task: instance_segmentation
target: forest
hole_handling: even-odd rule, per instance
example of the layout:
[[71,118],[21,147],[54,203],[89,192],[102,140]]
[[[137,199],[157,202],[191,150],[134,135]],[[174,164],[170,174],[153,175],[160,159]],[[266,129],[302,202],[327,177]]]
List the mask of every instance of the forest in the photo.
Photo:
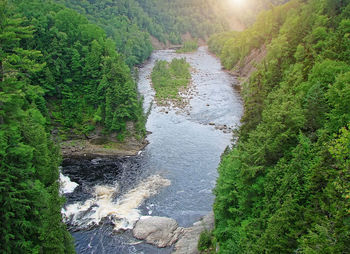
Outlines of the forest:
[[56,0],[67,7],[73,9],[87,17],[89,21],[99,26],[104,29],[107,35],[115,41],[118,51],[124,55],[126,63],[130,66],[143,63],[150,55],[152,51],[151,37],[161,43],[182,44],[182,34],[189,33],[194,38],[200,38],[205,39],[214,33],[221,32],[228,28],[226,19],[220,15],[220,9],[211,8],[217,4],[218,0],[193,0],[189,1],[183,0],[170,1],[156,0],[150,0],[92,1],[68,0]]
[[350,248],[350,134],[350,6],[349,1],[320,0],[300,1],[294,0],[261,14],[250,28],[242,32],[228,32],[215,35],[209,40],[209,48],[219,56],[226,69],[233,70],[240,69],[253,49],[267,48],[266,56],[256,65],[256,69],[242,88],[245,111],[239,129],[235,135],[235,145],[223,156],[219,169],[219,177],[214,191],[216,196],[214,205],[215,221],[214,240],[219,248],[219,253],[346,253]]
[[0,106],[0,194],[1,233],[0,240],[0,252],[5,253],[74,253],[73,241],[62,222],[60,211],[64,201],[59,195],[58,168],[60,161],[58,148],[53,142],[48,132],[48,120],[44,97],[44,88],[33,82],[34,77],[39,77],[39,73],[44,71],[45,64],[42,60],[43,54],[38,50],[29,47],[23,42],[33,40],[35,32],[33,26],[28,24],[24,18],[16,15],[8,9],[6,2],[0,0]]
[[[115,135],[121,143],[132,135],[141,140],[146,136],[146,118],[142,106],[142,97],[137,90],[137,68],[149,58],[156,45],[166,48],[173,45],[184,45],[178,52],[189,52],[197,49],[199,41],[208,41],[209,50],[219,57],[223,66],[231,72],[238,73],[255,50],[266,53],[254,66],[255,70],[242,85],[244,112],[239,129],[235,131],[233,147],[225,151],[218,169],[219,175],[214,192],[215,228],[206,239],[205,246],[220,253],[346,253],[350,248],[350,55],[350,0],[257,0],[245,11],[229,10],[221,0],[31,0],[0,0],[0,253],[75,253],[74,242],[62,220],[61,209],[66,200],[59,192],[59,167],[63,161],[58,142],[78,137],[83,139],[98,131],[105,135]],[[190,80],[190,67],[183,58],[170,63],[158,61],[151,77],[159,97],[176,96],[178,90],[172,86],[186,86]],[[232,17],[246,29],[242,31],[230,31]],[[135,128],[131,131],[127,126],[131,122]]]

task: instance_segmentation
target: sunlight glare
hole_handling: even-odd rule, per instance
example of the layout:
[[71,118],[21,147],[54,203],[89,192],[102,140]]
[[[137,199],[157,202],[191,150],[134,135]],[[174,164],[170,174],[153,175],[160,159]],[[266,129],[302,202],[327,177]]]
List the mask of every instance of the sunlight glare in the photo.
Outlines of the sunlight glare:
[[245,4],[245,0],[230,0],[231,4],[235,5],[236,6],[243,6]]

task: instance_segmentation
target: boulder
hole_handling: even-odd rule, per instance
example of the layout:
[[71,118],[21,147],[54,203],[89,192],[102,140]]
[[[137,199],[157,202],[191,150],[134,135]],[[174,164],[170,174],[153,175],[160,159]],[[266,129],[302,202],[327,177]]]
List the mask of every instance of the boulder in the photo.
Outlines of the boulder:
[[165,247],[173,245],[179,238],[183,234],[184,230],[182,227],[178,227],[177,222],[173,219],[164,217],[152,216],[143,216],[135,225],[133,232],[134,237],[138,239],[144,240],[148,243],[155,245],[159,247]]
[[193,226],[189,228],[185,228],[183,234],[176,243],[175,246],[175,250],[171,253],[176,254],[198,254],[199,252],[197,248],[198,242],[200,235],[201,232],[205,230],[212,230],[214,227],[214,215],[212,211],[211,213],[205,216],[199,221],[193,224]]

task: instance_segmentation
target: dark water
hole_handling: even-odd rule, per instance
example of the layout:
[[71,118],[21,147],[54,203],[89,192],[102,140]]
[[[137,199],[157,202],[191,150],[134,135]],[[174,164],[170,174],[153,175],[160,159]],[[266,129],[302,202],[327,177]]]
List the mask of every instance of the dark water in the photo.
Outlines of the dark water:
[[[139,156],[109,160],[77,161],[70,160],[64,162],[62,172],[79,185],[72,194],[67,194],[67,206],[71,205],[75,218],[71,217],[67,222],[76,241],[77,253],[171,253],[171,248],[159,249],[134,239],[130,230],[115,233],[116,221],[123,222],[123,227],[132,227],[133,222],[141,215],[153,215],[170,217],[176,219],[180,226],[190,226],[201,217],[211,210],[214,197],[212,193],[215,184],[220,156],[226,147],[230,145],[232,136],[230,128],[234,128],[238,124],[243,110],[239,95],[231,86],[235,83],[235,79],[222,70],[219,61],[207,53],[206,48],[202,47],[196,52],[188,54],[177,54],[170,50],[157,51],[152,54],[151,58],[139,71],[139,91],[145,97],[144,106],[146,112],[151,105],[151,110],[146,127],[148,131],[153,132],[147,138],[150,143]],[[152,104],[154,93],[150,86],[150,80],[149,76],[156,60],[168,60],[185,56],[192,68],[192,86],[188,106],[182,109],[164,108]],[[130,207],[135,207],[135,201],[138,206],[130,211],[131,216],[124,214],[120,215],[118,209],[128,212]],[[227,131],[217,130],[214,126],[227,125]],[[102,186],[102,191],[94,186]],[[78,203],[85,204],[83,208]],[[98,221],[98,226],[93,223]]]

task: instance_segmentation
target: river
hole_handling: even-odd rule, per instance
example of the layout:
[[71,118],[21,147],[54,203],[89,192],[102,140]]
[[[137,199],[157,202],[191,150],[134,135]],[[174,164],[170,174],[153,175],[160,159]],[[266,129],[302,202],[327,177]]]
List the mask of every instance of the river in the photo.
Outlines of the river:
[[[61,171],[65,175],[66,187],[65,194],[67,202],[63,210],[66,222],[75,240],[77,253],[138,253],[151,254],[172,252],[172,247],[160,249],[132,238],[131,230],[134,224],[142,215],[163,216],[175,219],[180,226],[187,227],[211,211],[214,198],[212,192],[217,176],[217,167],[220,161],[220,155],[232,141],[232,131],[239,123],[243,110],[239,92],[234,89],[235,79],[223,70],[218,59],[209,54],[206,47],[200,47],[195,53],[179,54],[172,50],[163,50],[155,51],[147,62],[140,68],[138,85],[139,91],[144,97],[144,111],[150,112],[146,126],[150,134],[147,137],[149,144],[138,156],[112,159],[76,160],[64,160]],[[184,57],[191,64],[192,84],[187,96],[188,104],[181,108],[161,107],[153,103],[154,92],[150,84],[150,74],[156,60],[168,60]]]

